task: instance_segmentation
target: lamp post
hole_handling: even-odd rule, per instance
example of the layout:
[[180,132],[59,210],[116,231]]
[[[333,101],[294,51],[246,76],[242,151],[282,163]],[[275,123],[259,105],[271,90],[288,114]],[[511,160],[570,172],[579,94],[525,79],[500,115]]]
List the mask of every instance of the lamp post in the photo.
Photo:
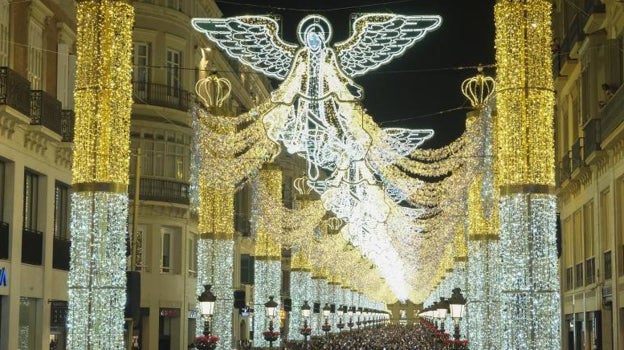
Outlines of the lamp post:
[[362,308],[360,307],[358,308],[357,308],[355,313],[357,317],[357,319],[356,323],[358,330],[361,324],[360,317],[362,313]]
[[308,330],[308,318],[310,317],[311,309],[310,305],[309,305],[307,300],[305,300],[304,303],[301,308],[302,314],[304,319],[303,330],[302,334],[304,335],[304,342],[307,346],[307,338],[309,334],[307,330]]
[[451,298],[448,301],[450,309],[451,317],[454,322],[454,339],[459,342],[460,336],[460,322],[465,310],[466,299],[463,296],[460,288],[453,289]]
[[440,297],[440,302],[437,303],[437,315],[440,320],[440,329],[443,334],[445,330],[444,328],[444,324],[446,317],[448,309],[448,302],[445,297]]
[[337,309],[337,314],[339,319],[337,325],[336,325],[339,330],[339,334],[340,333],[342,328],[344,328],[343,320],[342,318],[346,309],[346,306],[342,305]]
[[325,333],[326,337],[328,337],[328,333],[331,328],[331,326],[328,322],[328,320],[331,310],[331,308],[327,302],[323,308],[322,312],[324,319],[324,323],[322,327],[322,329]]
[[348,310],[347,314],[349,318],[348,326],[350,331],[352,330],[353,324],[352,319],[353,313],[355,308],[352,306],[353,307],[349,307]]
[[206,336],[210,336],[212,329],[212,317],[214,313],[214,308],[216,297],[210,290],[212,285],[208,285],[204,285],[204,290],[198,298],[200,310],[201,315],[204,320],[204,329],[203,334]]
[[269,337],[265,336],[265,340],[269,341],[269,347],[272,348],[272,342],[278,339],[273,333],[274,328],[273,327],[273,320],[276,315],[277,309],[277,303],[273,300],[275,296],[269,296],[269,301],[264,304],[265,308],[265,313],[269,320],[269,328],[268,326],[269,333]]

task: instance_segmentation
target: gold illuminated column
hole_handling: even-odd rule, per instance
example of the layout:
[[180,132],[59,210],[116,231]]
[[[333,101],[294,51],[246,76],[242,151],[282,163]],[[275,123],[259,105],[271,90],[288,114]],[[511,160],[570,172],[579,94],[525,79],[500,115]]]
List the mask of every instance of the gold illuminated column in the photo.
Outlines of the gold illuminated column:
[[[255,316],[254,323],[254,347],[268,347],[270,343],[264,340],[263,333],[268,330],[269,320],[264,313],[264,304],[269,301],[269,297],[273,296],[276,303],[281,304],[280,292],[281,288],[281,246],[275,242],[274,236],[278,236],[282,232],[271,232],[271,228],[266,225],[263,216],[271,213],[273,208],[263,208],[262,202],[256,197],[260,195],[258,189],[259,185],[265,187],[269,195],[280,203],[282,198],[282,173],[279,167],[273,164],[269,164],[259,171],[254,193],[253,218],[255,222],[256,242],[255,248],[254,307],[258,311]],[[273,319],[275,331],[279,331],[279,324],[280,320],[279,315]],[[279,346],[279,339],[273,342],[273,346]],[[278,310],[282,307],[278,305]]]
[[554,99],[551,64],[551,2],[547,0],[500,0],[495,6],[498,119],[496,125],[497,162],[496,166],[500,191],[500,244],[502,269],[501,286],[501,306],[502,349],[560,349],[559,288],[558,265],[556,247],[556,198],[552,193],[554,182],[553,104]]
[[131,86],[131,54],[134,11],[129,1],[109,0],[86,1],[78,0],[77,5],[77,63],[75,97],[75,128],[73,162],[73,183],[71,233],[71,257],[68,281],[68,349],[124,349],[124,327],[126,251],[127,226],[129,147],[129,123],[132,103]]

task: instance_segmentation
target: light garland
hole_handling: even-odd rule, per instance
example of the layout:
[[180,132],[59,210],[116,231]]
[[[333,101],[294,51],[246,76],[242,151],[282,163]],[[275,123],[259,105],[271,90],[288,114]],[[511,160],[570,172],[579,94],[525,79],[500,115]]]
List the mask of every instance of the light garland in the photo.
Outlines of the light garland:
[[288,337],[291,339],[302,340],[304,336],[300,334],[298,330],[303,327],[303,317],[301,312],[301,308],[306,300],[309,304],[313,301],[308,299],[308,290],[312,288],[311,272],[309,270],[299,269],[292,264],[291,274],[290,295],[292,302],[292,307],[289,318],[289,332]]
[[560,349],[560,336],[560,328],[559,311],[559,282],[556,246],[556,197],[548,193],[554,184],[553,84],[551,67],[551,2],[546,0],[534,0],[514,1],[504,0],[497,3],[495,7],[498,102],[499,120],[497,124],[496,143],[498,151],[497,158],[497,180],[501,186],[500,205],[500,248],[503,274],[500,283],[502,308],[501,317],[502,340],[501,349]]
[[75,193],[72,194],[70,271],[68,277],[68,298],[67,335],[68,349],[124,349],[124,311],[126,299],[126,250],[128,197],[127,193],[129,158],[129,122],[132,103],[131,82],[131,53],[134,13],[132,5],[125,1],[104,0],[100,1],[81,0],[77,2],[77,62],[75,100],[76,113],[73,160],[73,178]]
[[[263,332],[267,330],[269,326],[269,321],[264,312],[264,304],[269,301],[269,297],[273,296],[275,301],[280,304],[281,298],[280,292],[281,286],[281,262],[279,258],[275,259],[262,258],[256,257],[254,268],[255,272],[255,276],[254,293],[253,297],[254,301],[254,308],[258,311],[254,320],[254,330],[253,347],[268,347],[269,343],[263,339]],[[279,331],[279,324],[280,320],[278,315],[274,321],[274,328]],[[279,347],[279,339],[273,343]],[[279,304],[277,310],[281,308]]]

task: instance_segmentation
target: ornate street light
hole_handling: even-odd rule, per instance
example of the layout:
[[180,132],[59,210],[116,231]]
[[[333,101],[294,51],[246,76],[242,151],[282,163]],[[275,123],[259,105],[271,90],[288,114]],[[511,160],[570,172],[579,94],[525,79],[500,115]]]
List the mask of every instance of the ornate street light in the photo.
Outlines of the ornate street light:
[[277,308],[278,304],[274,300],[274,296],[269,296],[269,301],[264,304],[265,308],[265,314],[269,319],[269,323],[268,332],[264,332],[264,339],[269,342],[269,347],[272,348],[272,342],[277,340],[278,334],[277,332],[273,332],[274,328],[273,327],[273,321],[277,313]]
[[307,343],[307,338],[311,333],[311,329],[308,328],[308,319],[310,316],[311,312],[311,308],[306,299],[304,303],[301,308],[303,319],[304,317],[304,322],[302,330],[300,332],[304,337],[304,343]]
[[326,303],[322,310],[323,316],[325,321],[322,327],[322,329],[325,333],[326,337],[328,337],[328,333],[331,328],[331,326],[328,322],[328,319],[331,312],[331,307]]
[[362,308],[360,307],[356,309],[355,313],[357,317],[356,326],[357,324],[358,330],[361,323],[360,318],[360,317],[362,313]]
[[199,303],[200,313],[204,321],[204,329],[203,333],[205,336],[209,336],[212,330],[211,327],[212,327],[211,323],[214,312],[214,308],[215,302],[217,298],[210,290],[212,285],[204,285],[204,290],[198,298]]
[[437,304],[437,316],[440,320],[440,329],[443,334],[444,332],[444,325],[448,310],[449,305],[447,300],[443,297],[440,297],[440,300]]
[[339,330],[340,333],[343,328],[344,328],[344,325],[342,317],[343,317],[345,310],[346,312],[346,306],[344,305],[340,305],[337,310],[337,314],[339,319],[337,325],[336,325]]
[[453,289],[451,298],[448,301],[450,309],[451,317],[454,322],[454,339],[459,341],[460,337],[460,322],[465,310],[466,299],[463,296],[460,288]]
[[353,326],[352,318],[355,308],[354,306],[350,307],[349,306],[347,314],[349,318],[349,319],[348,325],[350,332]]

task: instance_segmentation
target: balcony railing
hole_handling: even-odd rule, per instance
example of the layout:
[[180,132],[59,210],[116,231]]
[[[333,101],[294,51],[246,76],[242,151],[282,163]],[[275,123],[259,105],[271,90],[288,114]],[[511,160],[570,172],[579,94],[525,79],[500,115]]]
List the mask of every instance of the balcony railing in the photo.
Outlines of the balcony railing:
[[572,49],[577,42],[584,40],[585,34],[583,28],[585,21],[586,23],[587,18],[584,14],[578,13],[571,22],[569,27],[563,40],[561,44],[561,52],[569,55]]
[[601,131],[601,142],[608,138],[611,133],[621,124],[624,119],[624,88],[619,88],[600,111],[600,117],[601,123],[600,127]]
[[557,184],[560,185],[571,177],[571,159],[569,155],[570,154],[568,154],[563,157],[559,163],[559,165],[557,168]]
[[[145,178],[141,178],[140,183],[139,196],[141,200],[149,200],[174,203],[189,205],[189,187],[188,183],[174,181]],[[134,182],[131,177],[129,189],[129,194],[131,199],[134,194]]]
[[70,240],[58,237],[54,237],[53,242],[53,268],[58,269],[64,270],[68,271],[70,263]]
[[62,103],[44,91],[40,90],[33,90],[31,93],[31,108],[30,112],[31,120],[31,124],[44,126],[60,135],[62,130],[61,123],[61,113]]
[[61,110],[61,134],[63,142],[73,142],[74,132],[75,113],[74,110]]
[[30,103],[31,97],[30,82],[16,72],[7,67],[0,67],[0,105],[7,105],[22,113],[23,115],[28,116],[30,115]]
[[591,119],[585,124],[584,128],[584,155],[586,160],[592,153],[600,150],[600,119]]
[[43,236],[42,232],[38,231],[33,231],[24,229],[22,235],[22,263],[30,264],[35,265],[42,265],[42,258]]
[[9,224],[5,222],[0,222],[0,259],[8,259],[9,257]]
[[134,103],[141,104],[145,104],[177,109],[183,111],[188,111],[191,107],[195,97],[194,94],[182,89],[175,89],[172,87],[167,85],[141,82],[133,82],[133,93]]
[[583,149],[581,143],[583,139],[582,138],[578,138],[573,144],[571,150],[571,160],[572,172],[581,168],[583,164],[583,157],[582,153]]

